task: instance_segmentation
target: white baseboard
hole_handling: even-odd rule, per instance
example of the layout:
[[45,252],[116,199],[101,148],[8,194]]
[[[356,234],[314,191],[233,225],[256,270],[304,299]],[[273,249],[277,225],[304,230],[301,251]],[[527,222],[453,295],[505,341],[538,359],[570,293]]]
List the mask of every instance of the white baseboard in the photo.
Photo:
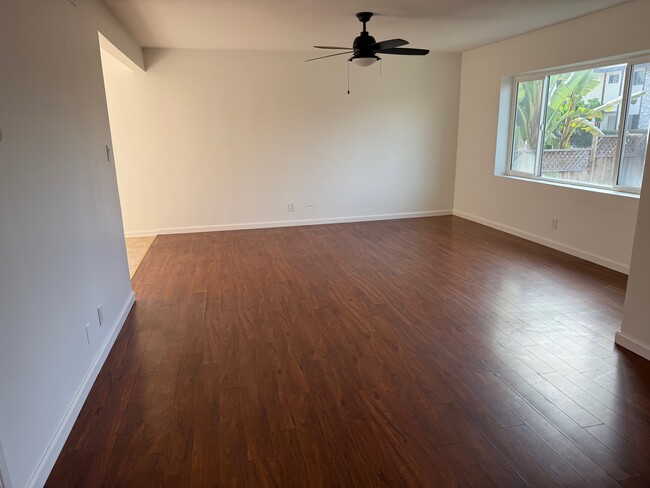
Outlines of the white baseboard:
[[158,235],[158,231],[156,230],[146,230],[144,231],[132,231],[126,232],[126,230],[124,234],[126,239],[127,238],[150,237],[154,237]]
[[279,221],[257,222],[233,224],[223,224],[203,226],[175,227],[147,230],[125,232],[126,238],[171,234],[193,233],[251,229],[272,228],[329,224],[357,222],[400,219],[452,215],[452,210],[438,210],[436,211],[425,211],[402,213],[356,216],[327,218],[321,219],[310,219]]
[[599,255],[543,237],[486,219],[462,211],[454,210],[453,215],[482,224],[545,246],[585,260],[589,261],[625,274],[629,274],[629,264],[621,263]]
[[624,348],[629,350],[634,353],[650,361],[650,346],[642,343],[630,338],[623,335],[621,331],[617,331],[615,335],[615,343]]
[[135,295],[133,290],[128,297],[118,317],[97,354],[67,410],[62,421],[27,485],[30,488],[40,488],[44,485],[68,437],[86,399],[126,319],[135,301]]

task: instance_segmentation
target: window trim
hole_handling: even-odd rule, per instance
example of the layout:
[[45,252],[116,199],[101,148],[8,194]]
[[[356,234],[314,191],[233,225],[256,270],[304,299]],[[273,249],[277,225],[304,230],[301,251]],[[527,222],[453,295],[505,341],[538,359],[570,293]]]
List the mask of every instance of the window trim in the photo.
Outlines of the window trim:
[[[627,125],[627,113],[630,95],[632,78],[632,66],[639,64],[650,63],[650,54],[637,54],[609,58],[599,61],[593,61],[540,70],[517,75],[512,77],[511,91],[510,112],[508,120],[508,140],[505,176],[510,176],[535,181],[568,186],[588,190],[592,189],[603,190],[615,193],[639,195],[642,189],[623,186],[618,184],[620,173],[620,164],[623,151],[624,136]],[[625,65],[624,70],[622,97],[620,115],[620,128],[618,132],[616,152],[612,177],[612,186],[591,183],[579,182],[541,176],[541,153],[543,149],[543,143],[542,136],[545,128],[548,100],[548,81],[552,75],[616,65]],[[512,165],[518,83],[543,79],[541,115],[540,116],[539,135],[535,165],[535,173],[529,173],[513,170]],[[650,139],[646,151],[650,151]]]

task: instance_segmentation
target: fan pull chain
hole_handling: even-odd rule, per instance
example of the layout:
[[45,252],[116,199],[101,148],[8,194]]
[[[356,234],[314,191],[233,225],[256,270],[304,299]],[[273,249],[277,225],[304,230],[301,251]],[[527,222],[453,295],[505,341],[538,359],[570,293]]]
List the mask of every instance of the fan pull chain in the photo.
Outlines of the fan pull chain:
[[381,78],[382,75],[382,61],[383,60],[379,59],[379,73]]
[[347,93],[349,96],[350,92],[350,61],[348,61],[347,64]]

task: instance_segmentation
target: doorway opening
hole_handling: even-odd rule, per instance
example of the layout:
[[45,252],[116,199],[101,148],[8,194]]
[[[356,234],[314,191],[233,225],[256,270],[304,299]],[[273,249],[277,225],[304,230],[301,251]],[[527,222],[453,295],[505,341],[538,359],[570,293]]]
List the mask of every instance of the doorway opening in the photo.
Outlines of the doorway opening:
[[127,153],[124,148],[138,143],[138,134],[125,124],[125,111],[134,109],[137,105],[136,87],[140,77],[144,76],[144,71],[134,63],[105,37],[98,33],[102,67],[109,119],[112,145],[107,151],[115,165],[116,176],[121,208],[127,258],[131,280],[157,236],[154,231],[143,230],[149,227],[141,223],[146,219],[147,201],[143,185],[146,170],[133,161],[121,159],[121,155]]

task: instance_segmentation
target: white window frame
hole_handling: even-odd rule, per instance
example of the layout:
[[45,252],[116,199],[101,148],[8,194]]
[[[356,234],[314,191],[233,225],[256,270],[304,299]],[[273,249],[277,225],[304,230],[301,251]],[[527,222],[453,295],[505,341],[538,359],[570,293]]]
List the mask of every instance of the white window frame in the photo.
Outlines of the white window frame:
[[[631,89],[632,75],[632,66],[639,64],[650,63],[650,54],[640,56],[628,56],[608,59],[603,61],[585,63],[537,71],[513,77],[511,95],[506,166],[506,175],[537,181],[587,189],[596,189],[628,194],[639,194],[642,189],[618,185],[621,158],[623,150],[624,135],[627,127],[627,111]],[[543,147],[543,139],[548,101],[548,84],[550,76],[570,72],[625,64],[623,83],[622,98],[620,106],[620,121],[611,186],[541,176],[541,163]],[[543,81],[540,122],[534,174],[513,170],[512,163],[518,87],[518,83],[539,80]],[[646,149],[650,149],[650,140]]]

